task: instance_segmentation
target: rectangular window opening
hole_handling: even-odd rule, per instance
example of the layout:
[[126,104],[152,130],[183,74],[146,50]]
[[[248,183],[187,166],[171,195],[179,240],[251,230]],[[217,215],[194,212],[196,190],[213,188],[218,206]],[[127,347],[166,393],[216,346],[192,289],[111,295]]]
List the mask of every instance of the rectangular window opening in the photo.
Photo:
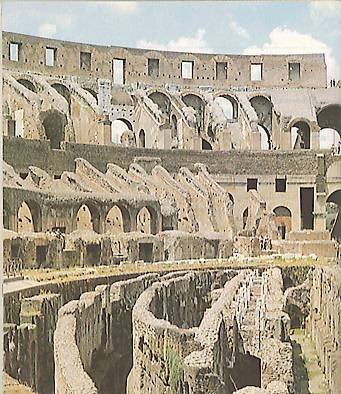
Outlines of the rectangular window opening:
[[159,77],[159,59],[148,59],[148,76],[155,77]]
[[54,48],[46,47],[45,52],[45,65],[48,66],[54,66],[56,59],[56,51],[58,51]]
[[286,192],[286,178],[276,178],[275,185],[275,191],[278,192]]
[[125,82],[125,60],[123,59],[114,59],[113,62],[113,82],[114,84],[123,85]]
[[263,65],[260,63],[256,63],[258,64],[251,64],[251,81],[261,81],[263,77]]
[[227,62],[216,62],[216,79],[219,80],[226,80],[227,78]]
[[91,53],[87,52],[80,52],[80,69],[83,70],[90,71],[91,69]]
[[301,230],[313,230],[314,228],[314,188],[312,187],[301,187],[300,190],[300,200],[301,222]]
[[256,178],[247,178],[247,191],[252,190],[257,190],[258,186],[258,179]]
[[192,61],[182,61],[181,66],[181,75],[183,79],[193,79],[193,72],[194,62]]
[[289,63],[288,66],[288,71],[289,75],[288,76],[289,80],[294,82],[300,80],[300,63]]
[[19,53],[20,45],[19,43],[11,42],[9,46],[9,57],[11,61],[15,61],[18,62],[19,60]]

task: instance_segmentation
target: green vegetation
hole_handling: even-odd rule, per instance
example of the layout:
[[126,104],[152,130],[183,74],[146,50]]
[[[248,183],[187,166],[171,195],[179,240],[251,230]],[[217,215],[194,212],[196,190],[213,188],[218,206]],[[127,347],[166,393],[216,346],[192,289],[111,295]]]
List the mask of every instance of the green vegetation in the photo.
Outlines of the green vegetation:
[[166,356],[165,358],[167,369],[169,372],[169,382],[171,390],[174,394],[178,393],[180,389],[179,385],[183,376],[183,365],[180,357],[176,351],[174,349],[167,347],[166,352]]
[[[271,259],[264,257],[259,258],[251,258],[247,260],[239,259],[211,259],[185,260],[170,262],[146,263],[141,262],[131,263],[126,263],[119,265],[83,267],[71,267],[59,269],[54,269],[50,268],[42,269],[24,270],[23,274],[25,278],[38,281],[61,282],[100,276],[109,276],[135,273],[139,274],[159,272],[165,272],[181,270],[216,269],[235,268],[260,267],[275,266],[281,267],[300,266],[304,267],[316,265],[321,265],[320,260],[316,261],[310,258],[300,259],[299,258],[285,259],[278,257]],[[326,260],[322,263],[326,264]]]

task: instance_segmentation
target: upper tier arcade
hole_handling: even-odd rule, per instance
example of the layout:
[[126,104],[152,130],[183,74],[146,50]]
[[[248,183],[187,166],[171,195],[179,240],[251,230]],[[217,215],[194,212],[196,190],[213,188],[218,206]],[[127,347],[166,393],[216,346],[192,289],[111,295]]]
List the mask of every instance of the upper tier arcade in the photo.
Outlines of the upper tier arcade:
[[129,85],[139,82],[162,86],[168,84],[197,87],[209,86],[222,89],[231,88],[239,89],[247,87],[253,89],[270,87],[275,88],[322,88],[327,86],[326,64],[324,54],[266,55],[201,54],[197,53],[160,51],[110,46],[104,46],[84,44],[31,36],[9,32],[4,32],[2,37],[3,53],[3,65],[5,69],[46,74],[51,76],[70,75],[88,78],[114,79],[114,67],[120,70],[120,81],[112,81]]

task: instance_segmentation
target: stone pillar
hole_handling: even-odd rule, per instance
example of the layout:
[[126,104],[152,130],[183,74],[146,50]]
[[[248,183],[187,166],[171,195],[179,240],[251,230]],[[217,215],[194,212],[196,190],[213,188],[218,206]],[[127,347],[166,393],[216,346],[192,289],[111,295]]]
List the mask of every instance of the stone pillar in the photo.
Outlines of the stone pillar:
[[317,154],[317,167],[318,173],[316,177],[316,193],[314,213],[314,229],[318,231],[326,231],[326,192],[325,169],[325,161],[324,154]]
[[98,143],[101,145],[111,145],[112,143],[112,138],[111,133],[112,135],[111,126],[112,122],[110,121],[108,116],[106,116],[104,120],[100,121],[98,137]]
[[261,150],[261,136],[260,132],[253,132],[255,131],[251,132],[251,145],[250,149],[253,150]]
[[312,149],[316,150],[320,149],[320,140],[319,142],[320,135],[319,130],[320,132],[320,128],[318,124],[314,122],[315,123],[310,124],[310,139],[311,137],[310,149]]

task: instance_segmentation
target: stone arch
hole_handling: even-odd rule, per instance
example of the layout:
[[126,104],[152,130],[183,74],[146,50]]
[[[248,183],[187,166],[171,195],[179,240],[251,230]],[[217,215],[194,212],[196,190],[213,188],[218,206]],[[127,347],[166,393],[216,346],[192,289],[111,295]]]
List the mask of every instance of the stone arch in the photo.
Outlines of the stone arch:
[[71,115],[71,93],[68,87],[60,83],[52,83],[51,86],[66,100],[68,104],[69,112]]
[[32,200],[24,200],[18,210],[17,221],[18,219],[17,230],[19,232],[40,232],[42,229],[42,218],[41,209],[38,203]]
[[123,133],[128,130],[133,131],[133,127],[130,121],[126,119],[122,118],[119,118],[112,121],[111,128],[111,132],[112,142],[115,143],[121,143],[121,138]]
[[117,234],[131,231],[130,215],[128,211],[125,207],[121,205],[116,204],[111,207],[106,216],[105,225],[105,231],[110,233]]
[[319,141],[320,149],[329,149],[334,145],[336,148],[341,140],[340,133],[340,132],[334,129],[330,128],[321,128],[319,132]]
[[299,120],[295,120],[291,122],[290,131],[291,133],[292,149],[296,150],[299,149],[310,149],[311,147],[311,131],[310,126],[308,121],[301,119]]
[[150,234],[152,233],[151,224],[152,219],[151,216],[150,211],[145,207],[144,207],[138,212],[137,217],[137,231],[141,232],[145,234]]
[[284,206],[279,206],[273,209],[273,213],[275,214],[275,222],[278,232],[279,235],[281,239],[285,239],[287,233],[291,231],[292,227],[292,215],[291,210]]
[[35,85],[29,80],[24,78],[20,78],[16,81],[25,87],[29,90],[35,93],[37,93],[37,89]]
[[83,204],[78,208],[76,216],[76,230],[92,230],[98,233],[100,232],[100,217],[98,208],[93,204],[87,202]]
[[192,107],[196,112],[196,121],[198,129],[198,133],[202,132],[204,128],[204,123],[205,103],[204,101],[199,95],[191,93],[187,93],[182,96],[182,98],[183,102],[187,105],[185,106]]
[[162,92],[156,91],[153,92],[148,94],[148,98],[152,100],[158,107],[164,116],[168,119],[170,115],[171,103],[169,96]]
[[260,131],[261,139],[261,150],[270,150],[272,147],[272,139],[271,134],[268,129],[264,126],[259,124],[257,126],[259,133]]
[[138,140],[139,144],[138,147],[143,148],[147,147],[146,146],[146,139],[145,132],[142,128],[139,133],[139,137]]
[[[341,188],[333,192],[327,197],[326,204],[326,212],[327,216],[326,221],[327,230],[329,230],[333,238],[341,240],[341,213],[340,215],[341,207]],[[332,210],[329,208],[333,208]]]
[[143,206],[137,214],[136,219],[136,225],[137,231],[139,231],[145,234],[156,234],[157,232],[157,214],[155,210],[151,207],[149,206]]
[[319,110],[317,114],[317,122],[321,129],[322,128],[330,128],[336,130],[340,136],[341,138],[341,105],[337,104],[332,104],[324,107]]
[[98,96],[96,92],[92,89],[87,87],[83,87],[84,91],[85,90],[92,95],[95,99],[97,104],[98,104]]
[[207,140],[203,139],[202,140],[202,150],[213,150],[212,146]]
[[65,127],[67,123],[66,116],[60,112],[55,110],[50,110],[40,114],[40,116],[45,133],[46,138],[50,141],[50,145],[52,149],[60,149],[61,145],[61,142],[65,140]]
[[237,120],[238,118],[238,103],[236,99],[233,96],[225,94],[220,94],[220,95],[216,97],[214,101],[220,106],[227,120]]
[[269,132],[271,135],[272,133],[272,120],[273,104],[269,98],[265,96],[259,95],[255,95],[257,96],[253,96],[250,100],[250,103],[257,115],[258,119],[258,124],[265,127]]

